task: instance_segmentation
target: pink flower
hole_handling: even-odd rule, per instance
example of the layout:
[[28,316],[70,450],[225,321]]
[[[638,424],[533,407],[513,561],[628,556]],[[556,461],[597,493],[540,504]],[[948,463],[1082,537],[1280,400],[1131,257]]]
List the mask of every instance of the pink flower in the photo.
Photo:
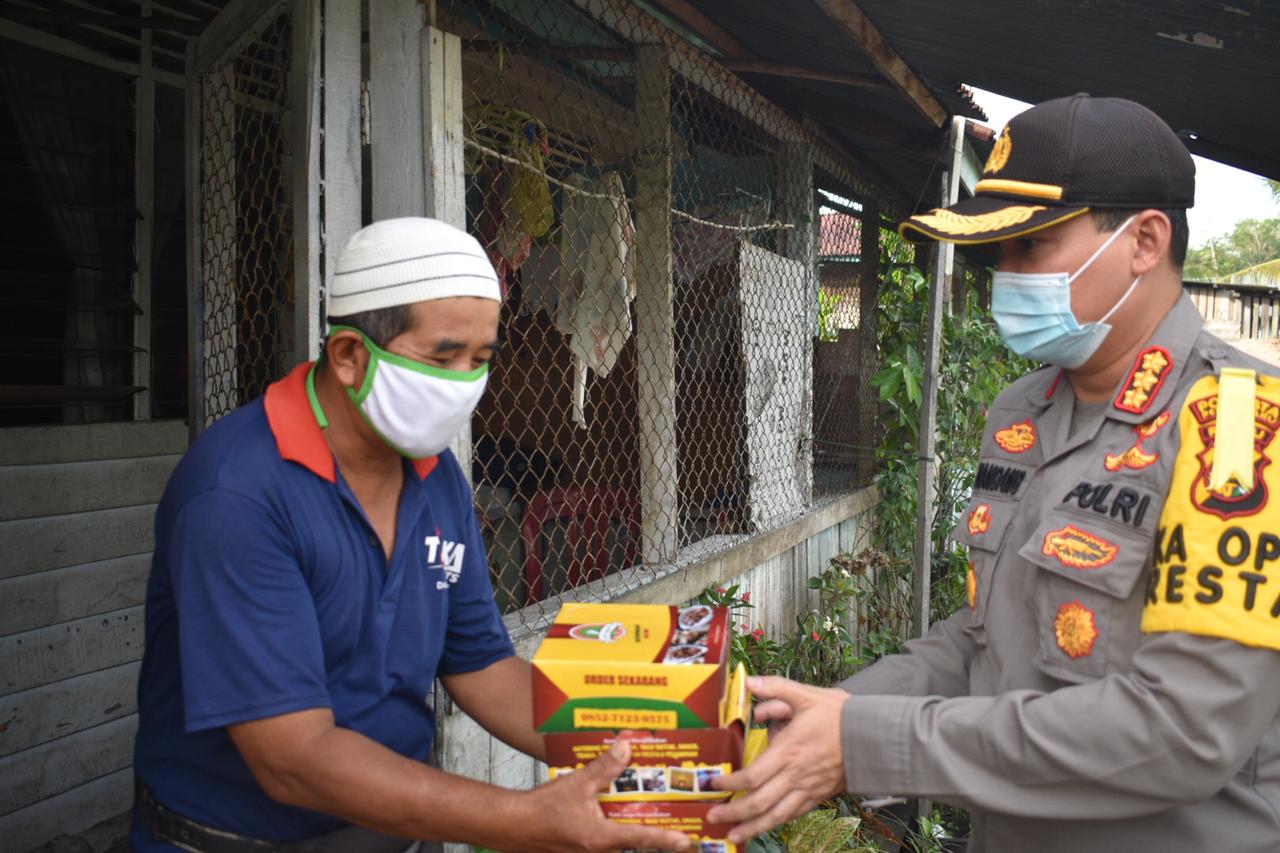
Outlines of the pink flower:
[[727,588],[723,587],[719,587],[716,592],[720,595],[725,595],[727,592]]
[[761,640],[764,636],[764,632],[763,628],[758,628],[751,632],[751,637],[757,642]]
[[820,641],[821,638],[819,632],[815,630],[811,633],[811,637],[813,641]]
[[742,600],[745,602],[749,602],[750,600],[750,592],[744,592],[742,596]]

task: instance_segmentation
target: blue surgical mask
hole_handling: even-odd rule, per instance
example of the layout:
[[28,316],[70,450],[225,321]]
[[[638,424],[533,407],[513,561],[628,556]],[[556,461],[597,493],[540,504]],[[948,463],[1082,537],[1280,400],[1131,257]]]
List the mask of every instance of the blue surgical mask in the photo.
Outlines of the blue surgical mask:
[[1071,284],[1124,232],[1135,217],[1130,216],[1075,273],[1021,273],[997,271],[993,275],[992,313],[1001,337],[1012,351],[1029,359],[1069,369],[1078,368],[1089,360],[1102,344],[1112,328],[1106,322],[1124,303],[1139,283],[1141,276],[1135,278],[1121,299],[1099,320],[1083,324],[1079,323],[1071,307]]

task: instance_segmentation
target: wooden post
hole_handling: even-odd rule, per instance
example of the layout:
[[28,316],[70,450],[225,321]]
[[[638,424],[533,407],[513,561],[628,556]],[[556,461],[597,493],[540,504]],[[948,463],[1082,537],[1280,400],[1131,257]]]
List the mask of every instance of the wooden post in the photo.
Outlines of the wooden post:
[[203,342],[202,248],[201,203],[201,128],[202,124],[201,83],[195,67],[196,42],[188,41],[186,52],[186,80],[184,101],[186,173],[185,188],[186,223],[187,335],[188,412],[187,417],[189,441],[193,441],[205,423],[204,399]]
[[877,329],[878,313],[881,209],[875,201],[864,198],[861,218],[859,280],[859,299],[858,352],[862,374],[858,379],[857,415],[859,443],[865,446],[857,448],[859,483],[869,483],[876,464],[871,448],[875,443],[879,399],[877,389],[870,381],[877,368]]
[[793,353],[801,367],[803,387],[800,410],[796,416],[796,483],[801,502],[808,504],[813,498],[813,346],[818,332],[819,282],[817,268],[818,248],[815,225],[818,218],[814,190],[813,147],[809,142],[793,141],[783,143],[775,163],[782,220],[796,227],[781,232],[781,255],[802,263],[805,277],[803,288],[807,318],[807,332],[799,342],[802,351]]
[[324,196],[322,241],[324,257],[324,282],[331,282],[337,258],[347,241],[362,226],[361,101],[361,2],[328,2],[324,8],[324,84],[323,97],[324,105],[323,154]]
[[645,564],[668,563],[674,561],[678,545],[677,460],[675,421],[675,369],[672,263],[670,224],[672,162],[670,127],[670,55],[666,45],[648,43],[637,48],[637,123],[635,240],[636,264],[636,326],[638,410],[640,441],[642,551]]
[[369,113],[372,195],[372,217],[374,221],[401,216],[424,216],[426,208],[424,145],[425,128],[423,117],[425,80],[423,74],[423,6],[418,0],[379,0],[369,5],[369,56],[370,60]]
[[[135,272],[133,278],[133,296],[142,314],[134,317],[133,343],[136,349],[133,360],[133,384],[142,388],[133,398],[133,416],[135,420],[149,420],[151,415],[152,358],[152,252],[154,229],[154,145],[155,87],[152,48],[152,28],[141,30],[139,64],[140,72],[135,84],[135,203],[139,214],[135,222]],[[150,17],[152,13],[152,0],[142,0],[140,11],[141,17]]]
[[321,181],[321,58],[320,51],[322,22],[319,0],[293,0],[291,12],[293,25],[293,67],[288,85],[293,111],[291,134],[295,154],[291,190],[294,236],[293,333],[294,361],[310,360],[318,356],[321,327],[320,296],[322,290],[320,189]]
[[[465,182],[463,153],[464,141],[464,118],[462,92],[461,39],[456,35],[428,26],[421,28],[419,110],[420,166],[415,170],[422,175],[423,214],[462,228],[466,227]],[[471,424],[467,424],[453,439],[451,447],[466,477],[470,479],[472,444]]]
[[[936,246],[930,290],[919,435],[920,445],[918,464],[917,519],[913,588],[914,601],[912,630],[915,637],[923,636],[929,629],[930,589],[932,554],[932,529],[935,511],[936,489],[935,479],[936,411],[944,302],[949,287],[955,244],[938,242]],[[964,118],[954,117],[950,133],[948,170],[942,174],[941,207],[956,202],[959,190],[959,171],[963,144]]]

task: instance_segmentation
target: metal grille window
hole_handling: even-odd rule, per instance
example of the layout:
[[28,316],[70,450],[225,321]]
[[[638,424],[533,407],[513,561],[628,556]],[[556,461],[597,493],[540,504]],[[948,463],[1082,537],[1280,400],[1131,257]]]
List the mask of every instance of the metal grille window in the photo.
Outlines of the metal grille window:
[[207,424],[262,394],[269,383],[283,376],[294,362],[292,211],[288,196],[290,152],[288,70],[290,61],[291,23],[287,13],[269,18],[220,61],[200,74],[199,165],[201,319],[201,370],[196,395],[203,404],[203,424]]

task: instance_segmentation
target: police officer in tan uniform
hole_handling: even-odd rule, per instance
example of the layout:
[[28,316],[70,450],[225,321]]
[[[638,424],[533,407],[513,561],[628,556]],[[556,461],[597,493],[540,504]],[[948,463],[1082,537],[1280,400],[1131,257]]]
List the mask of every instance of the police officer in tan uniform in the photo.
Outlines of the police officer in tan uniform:
[[1280,547],[1280,463],[1280,382],[1258,363],[1209,334],[1180,284],[1187,237],[1185,211],[1194,201],[1194,165],[1184,146],[1158,116],[1132,102],[1079,95],[1040,104],[1011,120],[996,144],[974,198],[903,222],[903,236],[999,247],[992,313],[1009,348],[1045,365],[1009,386],[990,407],[972,499],[954,535],[969,553],[968,604],[921,638],[832,689],[771,678],[754,679],[759,717],[782,725],[769,750],[750,768],[727,778],[725,786],[752,792],[711,817],[736,822],[742,838],[792,818],[839,791],[906,794],[954,803],[971,810],[973,851],[1280,851]]

